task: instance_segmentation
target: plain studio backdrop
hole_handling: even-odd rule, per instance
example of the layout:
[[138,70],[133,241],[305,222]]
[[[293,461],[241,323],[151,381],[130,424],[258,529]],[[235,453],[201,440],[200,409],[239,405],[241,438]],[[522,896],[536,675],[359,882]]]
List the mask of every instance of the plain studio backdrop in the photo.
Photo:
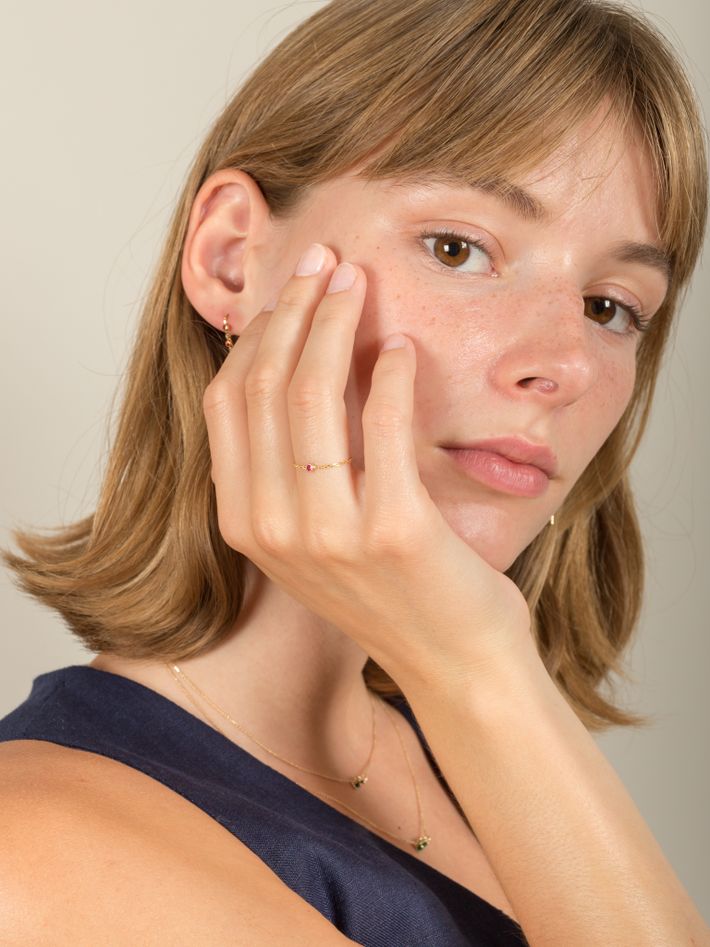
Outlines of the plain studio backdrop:
[[[322,3],[231,0],[125,0],[120,4],[82,0],[4,1],[0,38],[0,113],[4,117],[0,185],[3,314],[0,323],[2,398],[2,542],[7,545],[12,524],[56,525],[92,512],[105,453],[107,423],[153,263],[187,168],[210,124],[256,61]],[[710,432],[707,389],[710,357],[709,282],[702,266],[693,282],[659,380],[652,419],[632,472],[647,549],[648,567],[644,612],[628,665],[635,680],[622,691],[627,706],[655,715],[655,725],[646,730],[614,730],[595,738],[616,769],[681,880],[710,922],[710,618]],[[56,615],[17,592],[4,571],[1,580],[0,717],[25,698],[37,674],[92,659]],[[706,0],[647,0],[640,5],[680,51],[708,114],[710,74],[705,67],[710,24]]]

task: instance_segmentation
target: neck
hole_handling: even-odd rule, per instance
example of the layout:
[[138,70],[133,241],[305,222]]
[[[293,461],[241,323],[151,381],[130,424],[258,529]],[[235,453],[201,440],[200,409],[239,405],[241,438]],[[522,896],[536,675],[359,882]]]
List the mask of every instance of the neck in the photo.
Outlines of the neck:
[[[351,639],[307,609],[249,564],[247,594],[241,616],[229,634],[209,651],[195,657],[173,662],[218,706],[277,755],[288,758],[306,768],[345,776],[367,758],[372,740],[372,705],[362,674],[368,655]],[[101,655],[91,662],[94,666],[126,674],[161,692],[195,715],[195,707],[161,661],[136,661]],[[214,710],[192,690],[197,703],[225,734],[252,752],[257,752],[253,742]]]

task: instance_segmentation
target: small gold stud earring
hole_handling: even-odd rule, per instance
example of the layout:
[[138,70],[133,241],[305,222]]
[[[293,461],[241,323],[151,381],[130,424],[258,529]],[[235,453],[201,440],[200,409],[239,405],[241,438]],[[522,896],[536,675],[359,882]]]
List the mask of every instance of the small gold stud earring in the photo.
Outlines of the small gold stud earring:
[[232,350],[234,343],[232,338],[231,329],[227,318],[225,315],[223,322],[223,326],[225,338],[225,345],[228,351]]
[[554,525],[555,523],[555,516],[553,513],[550,518],[550,525]]

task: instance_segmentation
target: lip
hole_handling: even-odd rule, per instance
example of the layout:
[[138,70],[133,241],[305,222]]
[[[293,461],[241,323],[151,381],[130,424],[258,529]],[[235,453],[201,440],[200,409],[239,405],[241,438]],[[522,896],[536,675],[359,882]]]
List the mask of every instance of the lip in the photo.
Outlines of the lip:
[[502,437],[461,444],[443,445],[448,454],[472,479],[498,490],[520,496],[535,497],[542,495],[548,488],[550,479],[557,475],[557,460],[553,451],[545,445],[537,445],[516,437]]

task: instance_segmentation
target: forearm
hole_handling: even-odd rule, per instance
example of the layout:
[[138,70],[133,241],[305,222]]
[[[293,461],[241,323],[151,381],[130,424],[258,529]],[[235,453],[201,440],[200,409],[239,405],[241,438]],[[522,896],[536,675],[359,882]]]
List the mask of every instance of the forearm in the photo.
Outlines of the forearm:
[[465,812],[495,872],[532,947],[710,947],[710,930],[680,883],[617,774],[555,686],[529,638],[504,666],[475,675],[401,681],[402,687],[446,779]]

